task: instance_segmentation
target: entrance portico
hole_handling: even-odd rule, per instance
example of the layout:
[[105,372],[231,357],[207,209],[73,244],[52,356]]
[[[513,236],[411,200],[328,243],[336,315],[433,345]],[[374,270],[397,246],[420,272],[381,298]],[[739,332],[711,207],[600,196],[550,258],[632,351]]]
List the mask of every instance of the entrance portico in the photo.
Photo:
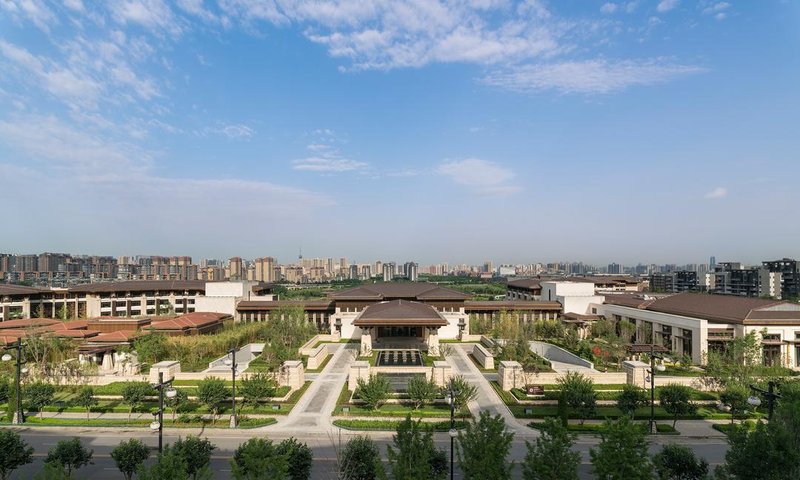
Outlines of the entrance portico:
[[422,303],[404,300],[394,300],[374,304],[366,307],[352,323],[361,329],[361,355],[370,355],[373,349],[400,348],[427,349],[430,355],[439,356],[439,343],[438,332],[439,328],[447,325],[447,321],[432,307]]

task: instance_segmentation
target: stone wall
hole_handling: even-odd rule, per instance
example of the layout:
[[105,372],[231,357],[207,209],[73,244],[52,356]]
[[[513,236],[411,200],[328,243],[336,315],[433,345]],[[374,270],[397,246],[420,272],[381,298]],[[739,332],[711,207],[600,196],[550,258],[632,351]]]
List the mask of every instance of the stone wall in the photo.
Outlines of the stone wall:
[[492,354],[481,344],[476,344],[472,349],[472,355],[479,364],[485,369],[494,369],[494,358]]
[[319,368],[325,360],[329,354],[329,351],[326,345],[320,345],[315,348],[307,350],[306,356],[308,354],[307,365],[308,370],[315,370]]

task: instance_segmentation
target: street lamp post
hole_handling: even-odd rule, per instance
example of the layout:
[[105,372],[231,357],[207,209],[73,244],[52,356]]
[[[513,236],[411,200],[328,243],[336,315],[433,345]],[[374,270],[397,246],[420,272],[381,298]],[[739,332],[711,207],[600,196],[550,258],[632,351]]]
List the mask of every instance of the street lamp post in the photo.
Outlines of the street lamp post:
[[[662,372],[666,370],[666,368],[663,364],[665,357],[655,353],[655,344],[651,342],[650,349],[650,371],[649,369],[650,391],[651,395],[649,429],[650,433],[655,433],[655,417],[654,413],[655,391],[654,392],[656,371]],[[656,359],[663,361],[658,364],[655,363]]]
[[454,441],[458,433],[455,427],[455,413],[456,399],[461,393],[453,389],[453,383],[451,378],[446,395],[447,402],[450,406],[450,429],[448,433],[450,437],[450,479],[453,480],[454,476]]
[[[154,420],[150,425],[150,429],[158,431],[158,447],[159,455],[163,450],[163,424],[164,402],[164,397],[173,398],[177,395],[177,391],[171,387],[174,379],[171,379],[165,382],[163,378],[163,372],[159,372],[158,381],[158,384],[153,386],[159,391],[159,407],[157,412],[153,412]],[[169,389],[165,391],[165,387],[169,387]]]
[[769,381],[767,390],[762,389],[750,384],[750,388],[753,393],[748,399],[748,403],[754,407],[758,407],[761,403],[761,399],[754,394],[761,394],[767,399],[768,405],[768,420],[772,420],[774,409],[774,404],[777,399],[781,398],[781,395],[774,392],[775,382]]
[[[21,339],[19,339],[14,346],[4,347],[4,350],[16,350],[16,371],[15,375],[16,397],[16,410],[12,420],[12,424],[22,424],[25,420],[21,399],[22,394],[21,389],[21,375],[23,372],[23,364],[27,363],[22,360],[22,349],[23,345]],[[13,357],[7,353],[1,357],[2,361],[10,361]]]
[[236,359],[235,355],[237,350],[236,348],[232,348],[227,351],[230,357],[225,359],[223,363],[230,365],[231,369],[232,381],[232,414],[230,420],[230,428],[237,428],[236,405],[236,370],[237,366]]

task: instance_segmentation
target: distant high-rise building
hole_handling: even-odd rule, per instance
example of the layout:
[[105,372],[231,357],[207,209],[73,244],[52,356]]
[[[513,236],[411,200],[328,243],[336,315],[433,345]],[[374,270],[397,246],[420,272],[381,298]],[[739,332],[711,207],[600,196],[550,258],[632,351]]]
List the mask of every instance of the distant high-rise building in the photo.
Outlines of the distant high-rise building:
[[382,271],[383,275],[383,281],[386,282],[392,281],[394,275],[396,263],[392,262],[388,262],[383,264],[382,268],[383,267]]
[[372,266],[368,264],[366,265],[362,265],[361,268],[361,278],[365,280],[372,278],[371,267]]
[[768,261],[762,262],[761,284],[761,295],[766,295],[780,299],[792,299],[800,297],[800,262],[793,259],[784,258],[780,260]]
[[358,265],[354,264],[353,264],[349,266],[349,279],[353,279],[354,280],[359,278]]
[[709,269],[710,271],[714,271],[717,265],[715,256],[710,256],[709,265]]
[[276,282],[275,273],[276,260],[272,257],[263,257],[255,259],[255,272],[254,279],[255,281],[270,282]]
[[612,263],[608,265],[607,269],[607,273],[610,274],[622,274],[623,272],[623,266],[619,264],[615,263]]
[[229,271],[228,275],[231,280],[243,280],[243,274],[244,274],[242,258],[238,257],[232,257],[229,261]]
[[655,273],[650,276],[650,291],[658,293],[677,293],[691,291],[697,291],[699,285],[697,273],[693,271],[684,270],[665,273]]
[[411,262],[406,262],[403,267],[404,272],[404,276],[410,281],[415,282],[418,280],[418,264]]

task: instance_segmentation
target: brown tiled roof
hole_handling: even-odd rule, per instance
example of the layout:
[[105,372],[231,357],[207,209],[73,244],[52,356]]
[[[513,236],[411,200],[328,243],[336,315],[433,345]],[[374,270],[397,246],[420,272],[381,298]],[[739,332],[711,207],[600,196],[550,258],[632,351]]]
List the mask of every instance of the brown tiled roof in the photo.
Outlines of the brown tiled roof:
[[250,301],[240,301],[237,305],[237,310],[247,311],[258,310],[271,310],[288,307],[302,307],[306,310],[333,310],[333,300],[281,301],[255,300]]
[[719,322],[725,322],[742,323],[754,309],[767,307],[782,303],[778,301],[734,296],[688,293],[681,293],[656,300],[647,306],[647,310],[704,319]]
[[433,284],[422,282],[388,282],[365,285],[332,293],[331,298],[338,300],[378,300],[401,299],[436,300],[465,300],[469,298],[467,294]]
[[17,295],[30,295],[44,293],[48,293],[51,291],[48,289],[38,288],[18,285],[4,284],[0,284],[0,296],[10,295],[8,296]]
[[391,301],[382,302],[366,307],[353,322],[353,326],[387,326],[391,325],[422,326],[446,326],[447,322],[432,306],[421,303],[399,299]]
[[533,290],[540,290],[541,288],[540,282],[543,280],[537,279],[523,278],[525,279],[520,279],[510,280],[506,283],[510,287],[519,288]]
[[9,329],[22,329],[42,327],[61,323],[61,321],[53,319],[37,318],[25,319],[11,320],[0,322],[0,330]]
[[644,309],[650,304],[655,301],[657,297],[648,295],[646,299],[642,294],[609,294],[605,296],[604,303],[609,304],[635,308]]
[[231,316],[227,314],[210,312],[195,312],[183,315],[167,320],[151,323],[150,328],[156,330],[180,330],[192,328],[201,328],[209,325],[221,323],[225,319]]
[[153,291],[190,290],[200,290],[205,291],[205,281],[201,280],[151,280],[147,281],[133,281],[113,282],[95,283],[73,286],[68,288],[69,293],[109,293]]
[[466,311],[482,311],[505,310],[509,311],[520,310],[555,310],[560,311],[562,307],[560,303],[556,302],[538,301],[506,300],[498,301],[465,301],[464,306]]
[[120,330],[120,331],[105,333],[101,333],[88,341],[91,343],[125,343],[140,335],[140,333],[136,331]]

